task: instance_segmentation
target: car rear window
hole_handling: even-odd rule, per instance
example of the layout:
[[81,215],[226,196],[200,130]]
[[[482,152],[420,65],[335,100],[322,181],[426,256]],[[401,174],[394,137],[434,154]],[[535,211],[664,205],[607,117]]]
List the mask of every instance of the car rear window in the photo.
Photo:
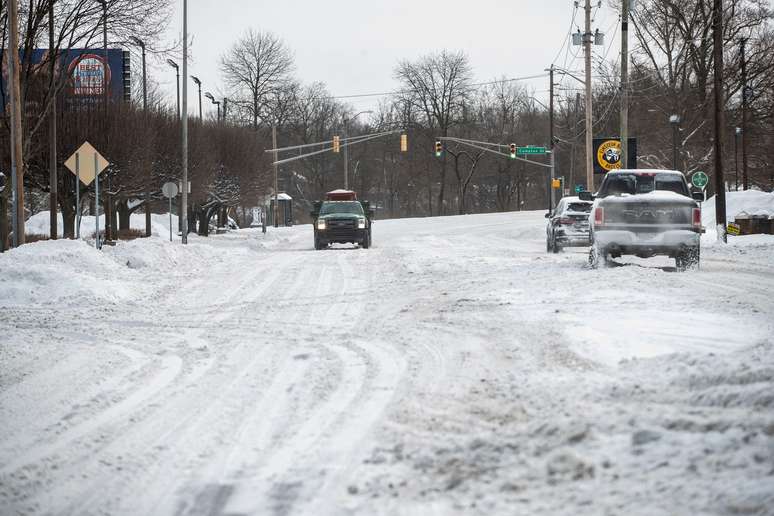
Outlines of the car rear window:
[[592,205],[591,203],[570,203],[567,208],[567,211],[578,212],[590,213]]
[[648,193],[655,190],[664,191],[670,191],[687,196],[688,192],[681,176],[674,174],[661,174],[657,173],[643,174],[631,174],[620,173],[611,175],[606,178],[601,196],[629,194],[631,195]]

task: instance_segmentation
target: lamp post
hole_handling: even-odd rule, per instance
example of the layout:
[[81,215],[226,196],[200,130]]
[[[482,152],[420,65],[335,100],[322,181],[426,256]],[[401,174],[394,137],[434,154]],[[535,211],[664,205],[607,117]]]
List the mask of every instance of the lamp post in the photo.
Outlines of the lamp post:
[[739,168],[738,151],[739,141],[741,137],[743,132],[741,127],[736,127],[735,130],[735,140],[734,138],[735,144],[735,191],[738,191],[739,181]]
[[215,100],[214,96],[209,92],[205,92],[204,96],[210,100],[212,104],[217,105],[217,122],[220,122],[220,101]]
[[195,76],[191,75],[191,78],[197,86],[198,88],[198,101],[199,113],[200,123],[202,120],[202,101],[201,82],[199,78]]
[[180,118],[180,76],[179,67],[177,63],[171,59],[167,59],[167,63],[173,68],[175,69],[176,75],[176,95],[177,101],[176,103],[177,115],[178,121]]
[[[187,106],[188,98],[188,84],[187,80],[183,83],[182,90],[182,124],[181,122],[182,157],[181,161],[182,167],[182,190],[181,201],[182,207],[181,212],[182,220],[181,243],[188,244],[187,236],[189,231],[188,208],[188,190],[189,186],[188,175],[188,110]],[[183,63],[182,68],[183,76],[187,76],[188,72],[188,53],[187,0],[183,0]],[[179,74],[178,76],[178,85],[179,83]]]
[[[103,83],[104,119],[104,126],[103,130],[105,135],[109,134],[107,129],[108,121],[108,107],[109,95],[108,72],[109,67],[108,56],[107,23],[108,12],[107,14],[108,3],[107,0],[96,0],[102,5],[103,45],[103,60],[104,58]],[[114,212],[111,191],[111,178],[109,169],[106,173],[107,186],[105,189],[105,240],[109,241],[113,240],[115,230],[113,216]],[[95,205],[98,207],[99,200],[95,198]],[[97,218],[99,215],[97,208]]]
[[362,111],[356,114],[350,119],[346,118],[346,114],[344,115],[343,120],[343,135],[344,145],[343,149],[344,151],[343,155],[344,171],[344,189],[348,189],[348,146],[346,140],[347,140],[348,124],[350,121],[354,120],[359,116],[363,114],[370,114],[374,112],[370,110],[365,110],[367,111]]
[[[142,54],[142,74],[143,96],[143,113],[146,118],[147,116],[147,86],[146,63],[146,50],[145,43],[137,37],[132,36],[130,39],[135,44],[140,47]],[[148,175],[145,187],[145,229],[146,237],[151,237],[151,224],[150,195],[151,173],[150,167],[148,169]]]
[[671,114],[669,118],[669,122],[672,126],[673,130],[673,169],[678,171],[678,137],[679,125],[681,120],[679,115],[675,114]]

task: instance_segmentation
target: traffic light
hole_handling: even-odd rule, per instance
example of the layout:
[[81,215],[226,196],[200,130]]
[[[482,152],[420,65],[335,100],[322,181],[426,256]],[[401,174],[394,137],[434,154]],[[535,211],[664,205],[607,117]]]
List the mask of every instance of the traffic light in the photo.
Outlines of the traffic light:
[[515,143],[511,143],[509,147],[510,149],[510,157],[511,159],[515,159],[517,154],[517,148]]
[[435,144],[435,153],[436,157],[441,157],[443,149],[443,145],[441,141],[436,141]]
[[408,148],[407,134],[401,134],[400,141],[400,151],[403,152],[407,152]]
[[340,137],[337,135],[333,137],[333,152],[335,153],[339,153],[340,151]]

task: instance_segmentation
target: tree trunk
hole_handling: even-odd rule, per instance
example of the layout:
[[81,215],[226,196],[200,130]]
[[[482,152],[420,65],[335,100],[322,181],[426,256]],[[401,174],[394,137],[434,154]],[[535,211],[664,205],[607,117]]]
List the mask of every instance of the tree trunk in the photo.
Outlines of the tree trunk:
[[131,211],[128,206],[128,200],[121,198],[116,204],[117,211],[118,215],[117,217],[119,229],[119,232],[126,231],[130,229],[130,223]]
[[8,228],[8,218],[7,214],[8,206],[7,198],[4,193],[0,193],[0,252],[5,252],[8,248],[9,231]]

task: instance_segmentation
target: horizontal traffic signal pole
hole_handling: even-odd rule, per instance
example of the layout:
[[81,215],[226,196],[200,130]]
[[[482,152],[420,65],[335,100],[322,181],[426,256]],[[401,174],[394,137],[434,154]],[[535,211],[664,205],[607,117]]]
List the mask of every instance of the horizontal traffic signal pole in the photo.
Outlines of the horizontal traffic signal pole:
[[[489,147],[508,147],[508,145],[486,142],[479,142],[472,140],[468,140],[452,137],[438,137],[437,139],[441,141],[452,141],[494,154],[510,159],[518,160],[542,167],[551,169],[553,165],[534,161],[519,156],[513,157],[508,153],[493,150]],[[551,155],[553,151],[547,150],[545,154]]]
[[[363,135],[356,137],[351,137],[344,140],[339,141],[347,143],[340,143],[340,147],[346,147],[392,134],[395,134],[402,131],[400,129],[396,130],[368,135]],[[273,162],[274,165],[280,165],[298,160],[332,151],[333,149],[332,140],[330,140],[321,143],[330,145],[330,147],[300,155]],[[265,150],[265,152],[273,152],[273,148],[272,150]]]
[[[396,130],[386,131],[364,135],[353,136],[345,139],[340,138],[339,140],[342,148],[343,147],[350,144],[358,143],[365,138],[384,136],[397,133],[401,131],[401,129],[394,129]],[[332,145],[332,139],[322,141],[313,143],[290,146],[273,149],[266,149],[264,152],[268,153],[289,151],[314,147],[318,147],[326,145]]]

